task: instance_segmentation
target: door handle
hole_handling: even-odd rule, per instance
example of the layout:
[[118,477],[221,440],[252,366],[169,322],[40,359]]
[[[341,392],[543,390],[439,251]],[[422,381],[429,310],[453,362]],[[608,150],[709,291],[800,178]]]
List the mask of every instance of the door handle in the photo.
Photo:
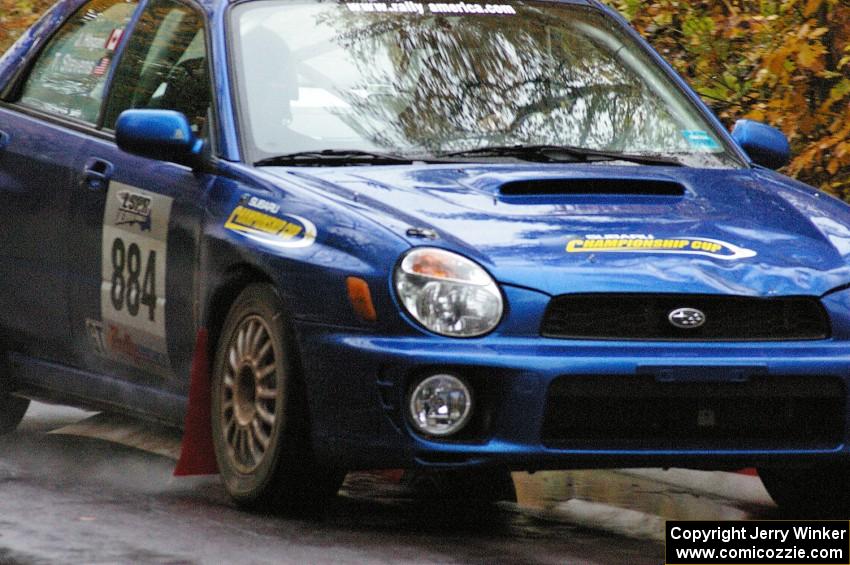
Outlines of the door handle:
[[4,151],[9,145],[11,140],[11,136],[7,133],[3,131],[0,131],[0,152]]
[[90,190],[96,191],[105,190],[108,186],[114,172],[114,167],[110,162],[96,158],[90,158],[86,163],[83,176],[83,186]]

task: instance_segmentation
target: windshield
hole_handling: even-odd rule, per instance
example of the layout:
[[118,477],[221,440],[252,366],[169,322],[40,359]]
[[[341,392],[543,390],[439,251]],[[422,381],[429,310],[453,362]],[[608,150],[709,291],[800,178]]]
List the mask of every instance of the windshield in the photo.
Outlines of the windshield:
[[702,167],[741,166],[690,100],[619,25],[595,9],[558,3],[533,1],[498,4],[391,2],[286,1],[251,1],[233,9],[236,69],[245,143],[253,161],[301,151],[356,150],[424,158],[491,147],[539,145],[567,146],[625,154],[674,156],[683,164]]

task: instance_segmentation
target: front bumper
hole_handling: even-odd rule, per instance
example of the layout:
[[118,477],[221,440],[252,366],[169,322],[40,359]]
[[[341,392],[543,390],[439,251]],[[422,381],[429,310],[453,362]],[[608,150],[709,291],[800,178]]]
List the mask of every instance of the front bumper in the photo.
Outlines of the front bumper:
[[[506,465],[515,470],[643,466],[685,466],[701,468],[732,468],[755,465],[801,465],[850,458],[848,447],[847,392],[850,388],[850,349],[845,341],[742,343],[591,342],[493,336],[468,341],[422,336],[388,338],[340,331],[316,325],[299,324],[316,454],[348,469],[432,466]],[[817,388],[828,378],[841,397],[825,439],[796,434],[785,443],[781,434],[767,442],[737,441],[732,436],[721,442],[663,441],[665,430],[657,430],[652,439],[625,442],[601,436],[576,448],[543,440],[544,423],[552,384],[573,378],[593,381],[596,376],[604,388],[605,379],[633,379],[661,387],[696,386],[708,391],[737,388],[762,379],[762,391],[772,383],[789,384],[790,380]],[[479,399],[477,419],[469,433],[453,441],[434,441],[416,435],[407,423],[404,410],[406,393],[415,380],[438,371],[459,373],[471,381]],[[628,410],[621,399],[615,409]],[[722,409],[710,417],[724,418]],[[606,403],[603,394],[593,402]]]

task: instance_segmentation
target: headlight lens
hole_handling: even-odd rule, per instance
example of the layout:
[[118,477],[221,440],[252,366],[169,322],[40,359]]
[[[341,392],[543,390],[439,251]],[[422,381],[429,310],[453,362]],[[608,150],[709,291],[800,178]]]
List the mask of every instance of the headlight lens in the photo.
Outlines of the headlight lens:
[[430,331],[444,336],[465,338],[481,336],[493,330],[501,320],[503,312],[503,300],[500,290],[490,275],[481,267],[469,259],[448,251],[432,248],[418,248],[408,253],[395,272],[395,287],[401,302],[410,315]]

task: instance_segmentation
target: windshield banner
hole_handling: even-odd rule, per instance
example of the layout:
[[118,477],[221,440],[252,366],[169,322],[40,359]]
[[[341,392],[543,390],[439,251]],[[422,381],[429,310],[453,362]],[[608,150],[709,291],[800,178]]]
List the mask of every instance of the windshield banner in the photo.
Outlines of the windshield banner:
[[513,6],[505,4],[482,4],[462,2],[456,3],[422,3],[411,1],[403,2],[359,2],[345,3],[351,12],[362,13],[385,13],[422,15],[429,14],[452,15],[516,15],[516,11]]

